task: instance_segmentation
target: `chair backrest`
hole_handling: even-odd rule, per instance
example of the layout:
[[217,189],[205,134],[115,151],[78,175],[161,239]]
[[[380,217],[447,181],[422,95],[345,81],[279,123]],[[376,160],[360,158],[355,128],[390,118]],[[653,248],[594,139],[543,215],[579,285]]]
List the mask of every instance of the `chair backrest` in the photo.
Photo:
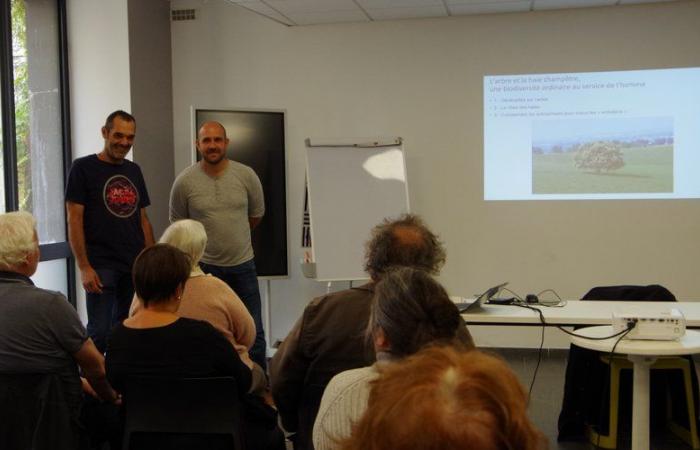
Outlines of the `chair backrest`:
[[[600,361],[598,352],[582,348],[571,343],[567,363],[564,390],[564,397],[558,423],[559,433],[558,440],[562,441],[580,438],[584,436],[584,422],[595,424],[607,423],[600,417],[607,417],[601,409],[600,394],[608,382],[609,368]],[[631,285],[594,287],[583,296],[581,300],[666,301],[676,301],[675,296],[665,287],[658,285],[641,286]]]
[[47,449],[75,449],[79,444],[79,426],[77,422],[77,413],[65,400],[62,380],[58,374],[0,373],[0,449],[23,448],[39,450]]
[[131,433],[166,433],[177,434],[230,435],[232,439],[232,448],[236,450],[242,449],[242,442],[240,420],[240,403],[234,377],[193,378],[178,378],[134,377],[127,380],[123,394],[124,420],[124,436],[123,449],[129,449]]
[[638,285],[620,285],[616,286],[606,286],[594,287],[583,296],[580,300],[617,300],[640,301],[662,301],[675,302],[677,298],[667,289],[660,285],[636,286]]
[[328,381],[324,384],[319,383],[307,384],[305,385],[301,394],[301,398],[298,409],[298,427],[294,438],[294,450],[313,450],[313,427],[320,405],[323,394],[328,383]]

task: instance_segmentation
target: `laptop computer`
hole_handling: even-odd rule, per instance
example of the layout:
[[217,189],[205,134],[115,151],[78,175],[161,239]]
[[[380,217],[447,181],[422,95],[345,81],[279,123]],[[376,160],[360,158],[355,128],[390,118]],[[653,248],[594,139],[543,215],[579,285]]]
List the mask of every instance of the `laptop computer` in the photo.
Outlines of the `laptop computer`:
[[469,302],[456,302],[456,304],[460,313],[468,312],[472,312],[478,310],[483,304],[487,302],[493,297],[504,287],[509,283],[507,282],[500,284],[495,286],[488,289],[473,301]]

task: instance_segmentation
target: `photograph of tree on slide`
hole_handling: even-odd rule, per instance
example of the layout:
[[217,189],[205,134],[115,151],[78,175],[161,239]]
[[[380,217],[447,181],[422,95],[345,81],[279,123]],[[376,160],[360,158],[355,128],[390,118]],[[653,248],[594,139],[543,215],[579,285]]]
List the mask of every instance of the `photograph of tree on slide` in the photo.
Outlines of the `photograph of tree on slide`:
[[532,126],[532,194],[619,193],[672,193],[674,188],[673,173],[674,164],[673,160],[674,130],[672,117],[641,117],[635,118],[570,119],[533,121]]

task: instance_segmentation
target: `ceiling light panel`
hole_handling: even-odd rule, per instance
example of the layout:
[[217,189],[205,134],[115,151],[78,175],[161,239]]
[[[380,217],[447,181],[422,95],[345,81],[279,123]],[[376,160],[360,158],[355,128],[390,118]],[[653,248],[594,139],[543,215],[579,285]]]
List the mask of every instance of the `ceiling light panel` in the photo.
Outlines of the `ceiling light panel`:
[[447,11],[444,6],[428,6],[426,7],[404,7],[382,8],[367,8],[366,11],[373,20],[395,20],[404,19],[425,18],[446,17],[448,16]]
[[443,6],[444,4],[442,0],[356,0],[356,3],[360,5],[362,8],[369,9],[403,8],[407,8]]
[[333,23],[352,22],[369,22],[369,18],[359,8],[355,11],[337,11],[315,12],[301,12],[285,14],[297,24],[300,25],[307,25]]
[[461,3],[449,4],[449,10],[452,15],[485,14],[496,13],[527,12],[530,10],[530,0],[526,0],[524,1],[515,1],[479,3]]
[[534,0],[533,8],[535,11],[549,9],[559,9],[574,8],[591,7],[610,6],[615,4],[619,0]]
[[619,5],[632,4],[653,3],[660,3],[664,2],[677,1],[675,0],[620,0]]

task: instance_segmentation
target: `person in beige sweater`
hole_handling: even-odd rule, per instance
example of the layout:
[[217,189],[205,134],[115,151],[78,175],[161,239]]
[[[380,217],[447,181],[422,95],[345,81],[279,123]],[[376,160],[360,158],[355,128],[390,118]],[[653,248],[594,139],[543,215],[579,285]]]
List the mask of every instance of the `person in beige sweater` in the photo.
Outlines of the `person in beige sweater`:
[[377,354],[377,362],[371,366],[341,372],[331,379],[323,395],[313,431],[313,442],[315,450],[337,450],[341,441],[350,436],[353,425],[361,418],[366,408],[372,382],[377,379],[383,368],[417,352],[427,346],[440,344],[452,346],[460,351],[473,350],[473,343],[461,319],[457,308],[441,285],[426,272],[418,269],[406,267],[396,267],[389,270],[375,286],[367,332]]
[[[236,350],[244,363],[253,371],[254,389],[258,389],[267,382],[262,368],[251,360],[248,352],[255,340],[256,328],[252,317],[236,293],[223,281],[211,275],[203,273],[198,264],[207,244],[207,236],[202,224],[194,220],[186,219],[172,223],[165,231],[159,241],[174,246],[188,255],[192,262],[192,269],[184,290],[177,315],[181,317],[206,321],[223,334]],[[129,314],[130,318],[143,306],[135,295],[131,305]]]

